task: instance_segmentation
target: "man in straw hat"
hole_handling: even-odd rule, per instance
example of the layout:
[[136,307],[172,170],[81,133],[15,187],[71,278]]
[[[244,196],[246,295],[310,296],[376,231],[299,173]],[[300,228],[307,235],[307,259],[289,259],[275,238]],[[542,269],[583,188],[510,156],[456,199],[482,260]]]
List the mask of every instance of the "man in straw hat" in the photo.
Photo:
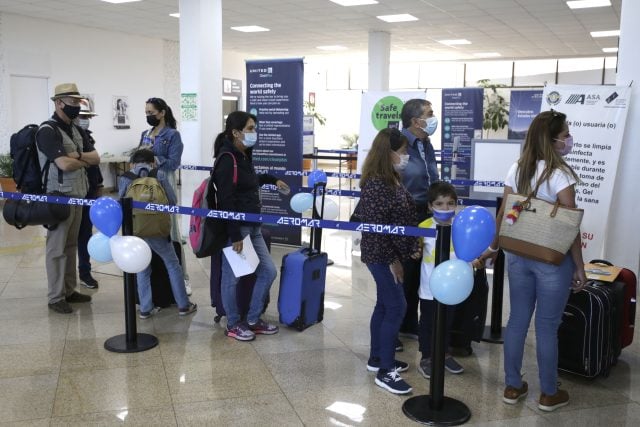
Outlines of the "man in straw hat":
[[[47,192],[58,192],[71,197],[85,197],[88,190],[86,167],[99,164],[100,158],[84,131],[72,123],[80,113],[80,106],[83,99],[74,83],[66,83],[56,85],[54,95],[51,99],[55,105],[55,111],[51,119],[43,123],[37,131],[36,138],[40,163],[42,166],[49,160],[48,176],[45,170]],[[71,313],[73,309],[69,303],[81,303],[91,301],[91,297],[77,292],[76,263],[76,254],[78,235],[82,214],[82,206],[70,205],[70,216],[56,227],[48,230],[46,241],[46,266],[48,285],[48,305],[51,310],[60,313]]]

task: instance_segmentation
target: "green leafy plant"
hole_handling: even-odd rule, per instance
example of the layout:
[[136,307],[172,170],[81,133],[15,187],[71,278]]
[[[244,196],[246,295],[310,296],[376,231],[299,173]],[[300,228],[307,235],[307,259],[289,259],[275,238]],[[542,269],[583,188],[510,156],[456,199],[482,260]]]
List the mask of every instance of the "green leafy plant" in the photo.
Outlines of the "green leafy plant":
[[315,105],[307,101],[304,101],[303,105],[304,109],[304,114],[312,116],[317,120],[320,125],[325,125],[327,120],[322,114],[318,113],[315,109]]
[[13,176],[13,173],[12,160],[9,154],[0,154],[0,177],[4,177],[9,178]]
[[494,84],[488,79],[482,79],[477,82],[480,87],[484,88],[483,130],[487,131],[487,136],[492,129],[495,132],[508,126],[509,110],[509,102],[498,92],[498,88],[503,88],[507,86],[503,84]]
[[342,148],[351,149],[357,149],[357,147],[359,135],[354,133],[355,134],[342,134],[341,137],[343,139],[344,143],[342,144]]

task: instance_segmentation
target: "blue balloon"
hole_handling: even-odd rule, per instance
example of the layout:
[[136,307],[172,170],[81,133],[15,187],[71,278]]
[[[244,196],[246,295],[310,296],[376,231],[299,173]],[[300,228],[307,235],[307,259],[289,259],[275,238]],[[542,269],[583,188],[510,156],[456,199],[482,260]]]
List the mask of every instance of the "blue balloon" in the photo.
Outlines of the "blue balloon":
[[290,205],[292,210],[298,213],[302,213],[307,210],[311,209],[313,205],[313,195],[310,193],[298,193],[293,196],[290,201]]
[[108,197],[99,197],[93,204],[90,209],[90,219],[94,226],[102,233],[108,237],[111,237],[117,233],[122,223],[123,215],[120,204],[115,200]]
[[91,258],[99,262],[108,262],[112,261],[112,255],[109,242],[110,238],[103,234],[99,232],[91,237],[88,242],[87,247],[89,254]]
[[480,256],[489,246],[494,238],[496,225],[494,216],[485,208],[480,206],[469,206],[456,215],[453,221],[452,228],[452,240],[455,253],[457,258],[470,262]]
[[474,281],[473,269],[468,262],[458,259],[446,261],[436,266],[431,275],[429,282],[430,289],[435,299],[444,304],[449,305],[456,305],[466,300],[471,293]]
[[312,171],[311,171],[308,176],[308,186],[310,187],[314,187],[316,183],[326,183],[327,181],[327,177],[326,173],[322,170],[321,169],[317,169]]

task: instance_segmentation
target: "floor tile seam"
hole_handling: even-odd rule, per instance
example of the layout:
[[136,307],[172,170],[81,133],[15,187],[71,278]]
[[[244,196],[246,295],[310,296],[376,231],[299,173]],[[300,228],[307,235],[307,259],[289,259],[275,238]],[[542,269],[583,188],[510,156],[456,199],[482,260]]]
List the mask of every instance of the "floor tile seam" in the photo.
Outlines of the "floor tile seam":
[[65,339],[63,341],[63,346],[60,358],[60,364],[58,368],[57,378],[55,391],[53,400],[51,406],[50,419],[53,418],[56,402],[58,398],[58,393],[60,388],[60,384],[62,369],[62,364],[67,346],[67,342],[66,337],[69,332],[69,319],[67,318],[66,326],[66,330],[64,335]]
[[281,385],[277,380],[267,364],[265,360],[259,352],[252,346],[253,349],[256,353],[261,362],[278,388],[281,394],[286,400],[287,402],[293,410],[302,425],[305,425],[300,415],[293,404],[289,399],[287,395]]
[[[173,414],[175,425],[178,426],[177,413],[176,415],[175,401],[172,394],[171,389],[168,378],[167,365],[162,354],[162,348],[160,344],[160,339],[156,336],[159,334],[155,334],[156,338],[158,342],[157,346],[165,381],[166,386],[170,401],[171,401],[171,407]],[[155,318],[154,320],[154,334],[155,332]]]

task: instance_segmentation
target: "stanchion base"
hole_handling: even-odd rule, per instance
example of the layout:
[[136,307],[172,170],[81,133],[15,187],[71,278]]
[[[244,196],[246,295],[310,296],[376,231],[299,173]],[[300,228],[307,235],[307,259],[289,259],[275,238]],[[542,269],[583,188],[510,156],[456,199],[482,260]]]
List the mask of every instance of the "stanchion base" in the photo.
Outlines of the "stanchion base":
[[422,424],[437,426],[452,426],[466,423],[471,417],[471,413],[468,407],[464,403],[449,397],[443,397],[443,404],[441,410],[434,410],[430,408],[431,395],[422,395],[413,397],[405,401],[402,407],[404,414],[412,420]]
[[486,325],[484,331],[483,335],[481,339],[482,341],[497,344],[503,344],[504,342],[502,335],[504,328],[500,327],[500,332],[496,333],[492,332],[491,327],[490,325]]
[[132,353],[146,351],[158,345],[158,339],[154,336],[149,334],[139,333],[138,332],[136,341],[132,343],[128,342],[125,334],[115,336],[110,338],[105,341],[104,346],[105,349],[112,352],[123,353]]

